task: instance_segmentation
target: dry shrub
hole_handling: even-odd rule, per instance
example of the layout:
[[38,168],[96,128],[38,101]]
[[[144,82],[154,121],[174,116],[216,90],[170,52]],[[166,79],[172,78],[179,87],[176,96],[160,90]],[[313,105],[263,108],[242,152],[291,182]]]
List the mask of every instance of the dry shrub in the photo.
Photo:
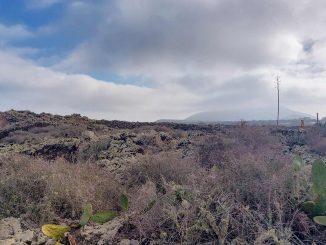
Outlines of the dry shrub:
[[174,130],[170,133],[172,137],[173,138],[178,139],[187,138],[188,134],[187,131],[185,131],[180,129],[176,129]]
[[167,244],[182,240],[186,235],[186,227],[192,224],[196,219],[196,209],[197,205],[191,205],[185,209],[182,205],[183,198],[192,199],[192,194],[191,186],[193,182],[202,171],[191,158],[183,158],[178,154],[164,154],[153,156],[144,156],[140,158],[138,163],[131,166],[127,169],[125,178],[127,181],[131,195],[131,212],[134,213],[131,223],[137,227],[138,235],[143,238],[147,238],[148,241],[160,239]]
[[156,184],[157,188],[162,191],[162,181],[173,182],[177,184],[186,184],[188,181],[190,176],[196,173],[198,167],[195,162],[193,158],[182,158],[181,154],[175,153],[161,153],[156,155],[150,155],[140,156],[138,162],[128,167],[125,173],[125,178],[130,186],[138,185],[146,183],[149,180]]
[[156,133],[153,131],[151,131],[147,133],[147,134],[143,132],[137,135],[137,136],[134,141],[138,145],[148,147],[153,147],[157,146],[156,137]]
[[[64,137],[79,138],[83,131],[84,131],[88,128],[86,126],[81,124],[75,125],[64,124],[62,125],[55,126],[54,130],[49,130],[51,136],[57,138]],[[37,134],[37,132],[33,132],[36,134]]]
[[[146,156],[128,170],[127,182],[132,189],[133,210],[136,214],[132,220],[132,224],[136,226],[140,237],[169,244],[174,243],[196,244],[218,240],[220,244],[243,240],[252,244],[268,230],[275,229],[277,236],[281,239],[292,242],[299,238],[309,239],[311,223],[303,213],[299,212],[299,205],[291,193],[292,174],[290,158],[282,153],[282,147],[276,138],[265,129],[247,127],[247,128],[236,129],[224,135],[214,136],[206,138],[199,149],[198,164],[191,158],[183,159],[177,155],[160,154],[155,156]],[[148,212],[143,212],[153,199],[155,203]],[[201,164],[206,168],[200,168]]]
[[258,147],[262,145],[274,144],[279,142],[278,138],[271,134],[271,130],[269,127],[255,126],[249,126],[245,127],[238,127],[234,129],[230,132],[230,136],[239,139],[240,142],[251,146],[254,148]]
[[224,142],[220,137],[212,136],[211,136],[204,139],[202,144],[199,145],[197,155],[198,155],[197,159],[201,166],[205,167],[210,168],[216,164],[221,163],[227,161],[228,156],[226,150],[227,146]]
[[58,126],[51,125],[43,127],[33,127],[27,130],[17,130],[9,133],[9,135],[0,141],[7,144],[22,144],[27,142],[29,143],[38,144],[42,142],[46,139],[53,138],[79,138],[83,131],[83,129],[86,130],[86,127],[78,126],[80,127],[69,125],[60,125]]
[[[197,187],[195,192],[199,193],[196,198],[202,202],[207,214],[212,217],[210,220],[202,216],[196,218],[205,223],[211,228],[205,236],[211,237],[212,240],[221,238],[221,231],[218,229],[213,229],[214,225],[220,227],[226,223],[227,234],[224,239],[230,244],[234,239],[244,240],[249,244],[254,244],[258,237],[268,230],[275,229],[278,239],[282,239],[294,244],[301,244],[296,242],[301,239],[312,241],[311,233],[312,221],[303,213],[299,211],[300,207],[291,194],[291,187],[288,180],[291,173],[287,163],[281,164],[275,168],[271,168],[268,162],[258,162],[252,159],[246,158],[234,169],[211,169],[209,174],[206,175],[206,179],[204,183],[197,182]],[[227,222],[223,223],[224,218]]]
[[5,181],[4,183],[3,179],[0,184],[0,218],[12,216],[16,217],[20,217],[22,215],[26,216],[32,220],[36,220],[43,219],[43,216],[47,215],[47,208],[45,203],[42,203],[42,201],[45,197],[45,191],[46,185],[44,179],[35,174],[20,179],[12,178]]
[[325,156],[326,154],[326,138],[322,137],[316,137],[310,144],[311,149],[321,155]]
[[137,229],[138,234],[138,238],[145,238],[148,242],[160,240],[164,244],[171,244],[177,241],[185,241],[187,236],[187,228],[193,225],[196,220],[196,213],[197,205],[192,205],[190,202],[193,196],[192,191],[184,186],[176,185],[172,182],[163,182],[165,193],[158,192],[154,182],[148,181],[148,182],[132,193],[132,200],[131,211],[133,215],[130,221]]
[[28,132],[20,130],[17,131],[13,132],[12,132],[6,137],[2,139],[1,138],[1,142],[5,143],[6,144],[22,144],[26,142],[24,141],[30,140],[32,139]]
[[[229,206],[230,207],[227,211],[229,219],[229,223],[227,240],[230,242],[234,239],[244,239],[250,244],[254,244],[257,239],[271,229],[275,229],[278,238],[296,244],[299,239],[311,239],[311,228],[313,225],[306,215],[299,211],[300,207],[298,201],[294,197],[292,193],[292,176],[293,176],[290,156],[282,154],[282,147],[276,140],[263,130],[257,132],[253,132],[254,138],[250,135],[254,128],[249,129],[245,129],[245,131],[239,128],[240,132],[232,132],[224,137],[222,140],[219,138],[215,139],[216,147],[206,147],[206,154],[209,156],[218,156],[220,162],[210,169],[206,181],[202,184],[197,183],[197,193],[200,193],[200,199],[211,205],[218,203],[221,193],[228,196]],[[207,209],[215,218],[217,214],[215,209]],[[231,148],[223,142],[230,142]],[[218,219],[216,218],[216,225],[218,225]]]
[[233,155],[238,158],[247,153],[251,153],[254,155],[266,155],[267,151],[273,151],[273,153],[279,154],[283,151],[282,145],[279,138],[271,134],[270,128],[265,127],[251,126],[240,128],[236,128],[228,134],[228,141],[233,140],[233,144],[229,144],[229,148],[232,150],[227,154]]
[[103,138],[96,141],[88,142],[80,145],[78,150],[77,159],[80,161],[94,161],[99,160],[99,156],[102,151],[106,151],[110,147],[111,141],[111,139],[109,138]]
[[56,138],[69,137],[71,138],[80,136],[81,132],[81,128],[79,128],[64,124],[65,125],[50,125],[43,127],[33,127],[26,131],[30,136],[32,138],[36,140],[34,141],[41,141],[45,139],[43,138]]
[[96,210],[116,209],[118,201],[119,191],[119,187],[112,175],[103,170],[93,165],[87,164],[72,164],[62,159],[51,162],[39,159],[19,156],[18,155],[5,157],[3,155],[0,159],[1,171],[0,176],[1,180],[0,185],[0,216],[4,217],[11,216],[23,216],[32,220],[36,223],[42,223],[46,221],[50,221],[56,217],[77,219],[81,213],[83,206],[87,203],[92,203]]
[[198,146],[197,155],[197,160],[203,167],[210,168],[215,165],[222,166],[229,164],[249,153],[253,155],[260,155],[260,157],[271,157],[270,153],[278,155],[282,150],[281,142],[274,136],[272,136],[269,129],[262,127],[251,127],[235,128],[229,130],[224,134],[203,137]]
[[131,193],[131,197],[132,201],[130,206],[130,210],[136,214],[133,218],[131,222],[136,225],[139,235],[146,238],[147,235],[157,231],[162,226],[162,222],[164,219],[164,213],[161,207],[157,202],[159,202],[158,195],[156,191],[156,187],[155,183],[149,181],[137,189]]
[[90,164],[80,164],[78,165],[69,163],[61,159],[51,164],[49,169],[50,173],[48,180],[48,193],[54,197],[52,202],[58,213],[62,215],[65,211],[65,217],[75,213],[79,214],[82,208],[85,203],[92,203],[94,208],[97,210],[115,209],[118,203],[119,189],[112,175],[104,170]]
[[[300,204],[292,193],[292,177],[291,160],[289,156],[283,154],[281,144],[263,128],[255,132],[255,128],[243,128],[240,132],[227,134],[223,137],[210,137],[205,150],[207,162],[214,163],[214,157],[220,157],[217,162],[221,161],[224,164],[212,164],[212,168],[200,168],[203,158],[198,157],[199,161],[197,165],[191,160],[164,154],[155,157],[147,156],[139,163],[129,169],[129,179],[133,184],[133,196],[132,200],[136,201],[131,208],[138,214],[133,217],[132,222],[137,228],[140,238],[145,237],[150,241],[159,241],[167,244],[176,243],[194,244],[217,241],[221,244],[231,244],[236,241],[245,241],[249,244],[259,244],[259,240],[274,229],[277,237],[292,244],[300,244],[301,239],[312,243],[313,239],[314,224],[305,214],[300,211]],[[144,213],[140,212],[154,199],[156,200],[155,205],[148,211]]]
[[312,127],[307,130],[306,139],[307,144],[310,148],[313,151],[323,156],[325,156],[326,154],[326,127],[324,126],[317,126],[319,125]]
[[292,172],[290,159],[286,157],[278,157],[281,155],[276,155],[279,159],[272,158],[268,159],[265,155],[263,157],[247,154],[236,160],[228,165],[225,165],[221,176],[219,176],[228,191],[236,193],[241,200],[253,206],[255,206],[258,202],[260,207],[263,203],[267,204],[269,197],[267,196],[275,192],[280,193],[280,191],[287,192],[287,188],[289,184],[289,179],[291,179]]
[[3,128],[9,124],[9,123],[6,119],[5,117],[0,115],[0,129]]
[[141,146],[144,150],[146,152],[150,154],[157,154],[161,152],[162,151],[170,151],[171,149],[174,145],[170,142],[172,138],[171,137],[169,133],[163,131],[159,132],[156,132],[155,130],[151,130],[147,132],[142,132],[138,134],[137,135],[133,140],[135,144]]
[[60,138],[64,137],[73,138],[79,138],[83,131],[87,130],[87,126],[81,123],[76,125],[71,124],[67,123],[61,123],[63,124],[51,125],[43,127],[33,127],[28,130],[30,134],[35,136],[39,135],[41,137],[47,137]]

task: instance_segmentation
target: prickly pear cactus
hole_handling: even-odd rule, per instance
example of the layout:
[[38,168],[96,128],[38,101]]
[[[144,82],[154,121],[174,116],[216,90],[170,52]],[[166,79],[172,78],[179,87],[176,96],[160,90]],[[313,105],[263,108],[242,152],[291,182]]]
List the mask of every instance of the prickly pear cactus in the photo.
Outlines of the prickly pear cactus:
[[64,238],[66,232],[68,232],[72,229],[68,226],[61,225],[49,224],[45,224],[47,225],[43,225],[41,229],[44,234],[49,237],[57,241],[57,243],[62,239]]
[[303,161],[301,157],[299,156],[295,156],[292,163],[293,170],[295,174],[298,174],[301,170],[303,165]]
[[92,221],[96,223],[103,224],[111,220],[117,216],[117,213],[114,211],[106,211],[104,212],[100,212],[93,215],[90,219]]
[[312,172],[313,190],[316,195],[321,196],[325,197],[326,195],[326,165],[323,161],[319,160],[318,160],[313,163]]
[[79,224],[82,226],[85,226],[89,221],[93,213],[93,209],[91,204],[87,204],[83,211]]
[[315,197],[316,198],[312,201],[308,201],[303,204],[303,209],[308,213],[313,216],[314,221],[318,224],[326,226],[326,165],[323,161],[319,160],[318,160],[313,163],[312,170],[312,190]]
[[326,216],[316,216],[313,218],[316,223],[320,225],[326,226]]
[[127,195],[123,194],[120,196],[120,205],[123,210],[124,211],[128,211],[129,205],[129,201]]

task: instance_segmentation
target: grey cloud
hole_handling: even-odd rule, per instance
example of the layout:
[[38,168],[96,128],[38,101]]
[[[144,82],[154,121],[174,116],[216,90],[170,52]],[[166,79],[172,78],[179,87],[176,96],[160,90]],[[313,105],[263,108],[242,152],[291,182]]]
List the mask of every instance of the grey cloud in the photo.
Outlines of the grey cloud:
[[299,88],[293,87],[291,88],[281,92],[281,98],[284,102],[293,106],[312,105],[323,105],[325,102],[325,95],[323,94],[316,93],[316,89],[306,88]]
[[102,67],[102,69],[116,69],[126,72],[145,73],[148,68],[152,69],[155,65],[172,69],[186,70],[192,68],[197,70],[214,69],[221,64],[227,64],[243,68],[249,68],[283,62],[279,57],[278,45],[282,47],[284,41],[276,36],[290,30],[284,23],[291,21],[291,6],[286,0],[270,1],[252,0],[246,1],[234,0],[228,1],[224,0],[214,1],[182,0],[178,1],[166,0],[151,1],[143,0],[132,2],[123,0],[115,1],[114,12],[108,7],[106,21],[97,27],[97,33],[75,50],[68,59],[57,67],[69,69],[83,70]]
[[203,97],[202,101],[199,103],[201,110],[212,110],[230,108],[239,108],[260,107],[267,106],[269,107],[274,104],[275,100],[276,91],[271,84],[266,83],[262,77],[258,76],[243,76],[226,81],[218,86],[215,87],[210,93]]
[[309,40],[305,40],[303,44],[303,50],[307,53],[311,53],[316,42],[317,41],[315,41],[311,39],[307,39]]

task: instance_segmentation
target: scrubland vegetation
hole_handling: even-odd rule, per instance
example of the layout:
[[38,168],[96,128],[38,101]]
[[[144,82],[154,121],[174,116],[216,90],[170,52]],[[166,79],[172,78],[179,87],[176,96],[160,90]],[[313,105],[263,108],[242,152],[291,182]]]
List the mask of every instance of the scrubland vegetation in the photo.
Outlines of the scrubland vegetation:
[[[95,211],[112,210],[122,214],[117,217],[121,225],[111,243],[118,244],[123,239],[135,240],[142,244],[274,244],[280,245],[293,244],[326,244],[326,228],[313,221],[313,216],[303,208],[305,202],[313,199],[311,172],[312,162],[316,156],[322,158],[326,152],[326,129],[321,126],[304,129],[278,129],[270,127],[240,126],[224,127],[180,128],[170,125],[149,125],[132,128],[120,128],[87,122],[83,124],[75,125],[56,121],[56,126],[33,127],[20,131],[12,131],[1,138],[2,148],[8,150],[2,152],[0,158],[0,218],[11,217],[21,217],[30,229],[38,229],[45,223],[70,224],[79,220],[86,204],[90,203]],[[121,193],[126,193],[130,206],[126,212],[122,212],[119,200]],[[99,237],[94,236],[91,241],[85,241],[82,234],[75,233],[78,244],[97,244]],[[43,144],[45,136],[50,143],[55,139],[70,139],[56,147]],[[304,159],[300,171],[296,170],[292,160],[299,154]],[[70,142],[78,139],[78,143],[73,148]],[[35,144],[42,144],[41,148],[36,148]],[[94,133],[85,134],[85,129]],[[10,125],[6,125],[2,130],[8,129]]]

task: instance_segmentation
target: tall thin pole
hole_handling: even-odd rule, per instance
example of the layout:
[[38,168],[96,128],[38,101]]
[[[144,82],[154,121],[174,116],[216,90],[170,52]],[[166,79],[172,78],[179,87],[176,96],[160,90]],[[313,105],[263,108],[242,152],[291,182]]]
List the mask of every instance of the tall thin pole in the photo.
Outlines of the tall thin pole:
[[279,97],[280,93],[280,78],[278,75],[276,78],[276,82],[278,94],[278,105],[277,120],[277,128],[279,125],[279,121],[280,107],[279,108],[280,101]]

